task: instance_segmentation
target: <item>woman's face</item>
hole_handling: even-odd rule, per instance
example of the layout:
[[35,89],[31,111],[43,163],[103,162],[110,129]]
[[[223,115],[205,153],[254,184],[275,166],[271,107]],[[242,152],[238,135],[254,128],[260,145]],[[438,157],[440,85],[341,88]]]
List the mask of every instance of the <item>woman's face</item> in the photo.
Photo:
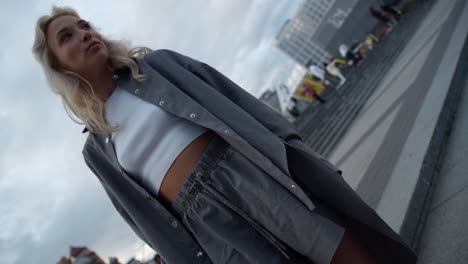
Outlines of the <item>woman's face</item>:
[[106,67],[109,54],[108,49],[104,43],[101,36],[92,28],[88,22],[73,16],[66,15],[55,18],[49,25],[46,33],[47,37],[47,44],[57,59],[60,67],[77,73],[87,79],[97,73],[101,72],[102,68]]

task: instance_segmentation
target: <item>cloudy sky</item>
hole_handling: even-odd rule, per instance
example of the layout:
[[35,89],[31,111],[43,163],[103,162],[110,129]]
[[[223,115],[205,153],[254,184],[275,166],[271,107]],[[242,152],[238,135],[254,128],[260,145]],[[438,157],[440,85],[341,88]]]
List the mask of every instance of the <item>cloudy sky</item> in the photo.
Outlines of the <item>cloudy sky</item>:
[[0,96],[0,263],[16,264],[31,263],[55,263],[62,256],[68,256],[69,246],[88,246],[107,260],[109,256],[116,256],[125,262],[137,252],[141,258],[145,251],[148,256],[150,249],[143,250],[143,244],[114,210],[98,181],[82,161],[81,151],[86,135],[81,134],[82,126],[74,123],[67,116],[58,97],[50,92],[41,69],[32,56],[31,47],[33,42],[35,22],[42,15],[49,14],[51,5],[69,5],[75,8],[83,18],[95,24],[105,36],[116,39],[127,38],[135,46],[146,46],[153,49],[169,48],[211,64],[257,97],[265,90],[272,87],[284,78],[293,64],[289,59],[275,48],[275,37],[284,21],[293,16],[302,0],[139,0],[65,1],[29,0],[9,1],[1,0],[0,16],[1,47],[0,52],[1,78]]

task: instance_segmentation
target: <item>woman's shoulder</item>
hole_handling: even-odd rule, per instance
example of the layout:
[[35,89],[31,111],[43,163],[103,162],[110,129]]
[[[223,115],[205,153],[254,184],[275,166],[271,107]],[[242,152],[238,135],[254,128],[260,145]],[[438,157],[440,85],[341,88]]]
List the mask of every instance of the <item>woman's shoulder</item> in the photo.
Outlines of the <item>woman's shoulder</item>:
[[152,51],[145,55],[143,59],[149,64],[154,66],[155,65],[159,65],[163,66],[169,64],[175,63],[180,65],[185,68],[186,68],[195,61],[191,58],[187,56],[173,50],[167,49],[158,49],[153,51]]
[[184,57],[185,56],[173,50],[167,49],[158,49],[147,53],[144,57],[145,60],[150,60],[163,57],[168,58],[174,59],[178,59],[182,57]]

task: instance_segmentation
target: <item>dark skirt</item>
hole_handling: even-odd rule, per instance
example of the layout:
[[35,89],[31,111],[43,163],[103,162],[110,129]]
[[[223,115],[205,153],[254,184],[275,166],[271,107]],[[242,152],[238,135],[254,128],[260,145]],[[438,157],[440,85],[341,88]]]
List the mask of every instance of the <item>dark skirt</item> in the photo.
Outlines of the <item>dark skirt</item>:
[[345,229],[340,223],[336,215],[317,201],[312,201],[316,207],[312,212],[292,194],[264,171],[249,160],[220,137],[216,135],[207,147],[205,152],[187,180],[182,187],[171,209],[174,214],[192,234],[204,250],[204,254],[215,264],[227,263],[316,263],[321,264],[330,262],[343,236]]

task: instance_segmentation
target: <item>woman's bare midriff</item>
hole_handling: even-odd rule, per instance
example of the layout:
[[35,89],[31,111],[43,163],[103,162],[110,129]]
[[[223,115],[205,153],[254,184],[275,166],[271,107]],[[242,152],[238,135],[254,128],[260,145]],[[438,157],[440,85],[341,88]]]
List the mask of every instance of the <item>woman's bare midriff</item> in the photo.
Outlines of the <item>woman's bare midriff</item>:
[[173,163],[164,177],[160,186],[159,195],[161,201],[167,206],[171,206],[175,200],[180,189],[190,175],[202,156],[205,150],[215,133],[211,129],[191,142],[178,156]]

